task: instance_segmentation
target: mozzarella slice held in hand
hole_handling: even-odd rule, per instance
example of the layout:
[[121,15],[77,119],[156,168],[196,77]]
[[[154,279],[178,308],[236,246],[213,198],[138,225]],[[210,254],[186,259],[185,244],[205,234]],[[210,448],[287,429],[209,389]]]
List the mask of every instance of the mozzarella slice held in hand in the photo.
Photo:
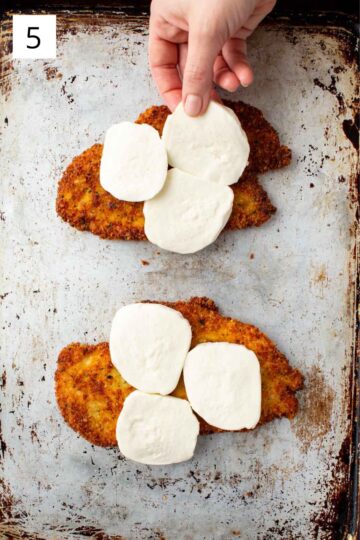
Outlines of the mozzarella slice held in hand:
[[221,342],[217,343],[204,343],[197,346],[188,353],[184,368],[184,380],[186,393],[192,408],[197,413],[212,426],[226,430],[254,429],[260,418],[261,406],[261,379],[259,362],[254,352],[242,345]]
[[185,113],[182,103],[178,105],[174,113],[168,116],[164,126],[162,138],[167,150],[169,164],[181,170],[219,184],[230,185],[238,181],[248,162],[250,148],[246,134],[242,128],[239,119],[230,109],[218,103],[211,101],[205,113],[197,117],[190,117]]
[[189,254],[201,250],[216,240],[229,219],[232,209],[234,195],[232,189],[227,186],[217,184],[195,177],[173,167],[168,173],[165,185],[161,192],[151,200],[144,203],[145,233],[149,241],[166,250],[182,254]]
[[120,373],[127,383],[144,392],[157,393],[164,395],[169,394],[174,390],[178,383],[191,342],[192,334],[190,323],[178,311],[160,304],[150,303],[134,303],[126,306],[118,310],[113,320],[110,335],[110,352],[112,363]]
[[116,436],[120,451],[127,458],[140,463],[151,465],[164,465],[177,463],[188,460],[193,456],[199,432],[199,423],[192,411],[188,401],[170,396],[162,396],[143,393],[135,390],[126,399],[122,410],[117,421]]
[[116,198],[122,200],[130,202],[139,202],[150,199],[156,195],[163,187],[166,177],[168,166],[166,151],[158,133],[153,127],[145,124],[141,125],[129,122],[122,122],[113,125],[107,130],[104,143],[100,169],[100,182],[103,188]]

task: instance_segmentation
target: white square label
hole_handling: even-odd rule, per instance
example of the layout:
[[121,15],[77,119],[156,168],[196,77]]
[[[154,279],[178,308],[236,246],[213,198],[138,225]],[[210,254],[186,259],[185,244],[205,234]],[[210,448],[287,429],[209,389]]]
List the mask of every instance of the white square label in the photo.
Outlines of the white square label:
[[56,58],[56,15],[13,15],[13,58],[34,59],[47,59]]

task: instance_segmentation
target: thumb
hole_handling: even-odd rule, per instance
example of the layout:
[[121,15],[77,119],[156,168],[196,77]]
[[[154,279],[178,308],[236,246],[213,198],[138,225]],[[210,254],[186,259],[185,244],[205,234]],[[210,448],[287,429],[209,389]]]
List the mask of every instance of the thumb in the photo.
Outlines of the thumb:
[[183,77],[182,97],[185,111],[189,116],[196,116],[205,112],[209,102],[212,90],[213,70],[215,59],[221,47],[218,46],[216,37],[209,34],[190,30],[188,44],[188,52]]

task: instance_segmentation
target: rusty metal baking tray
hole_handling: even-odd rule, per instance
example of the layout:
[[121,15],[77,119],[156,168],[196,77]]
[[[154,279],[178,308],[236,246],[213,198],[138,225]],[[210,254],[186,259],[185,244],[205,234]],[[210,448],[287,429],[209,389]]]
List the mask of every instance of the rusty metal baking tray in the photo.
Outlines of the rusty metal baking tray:
[[[279,211],[264,227],[224,234],[215,245],[201,253],[186,257],[160,252],[149,243],[111,242],[74,230],[57,218],[54,207],[58,179],[71,158],[103,137],[104,130],[118,119],[133,119],[146,107],[159,101],[147,66],[147,16],[138,9],[58,10],[58,55],[55,61],[11,61],[11,11],[3,14],[1,22],[1,150],[0,225],[1,360],[4,366],[1,380],[2,427],[1,448],[0,538],[73,540],[86,537],[99,540],[164,538],[171,539],[336,539],[356,536],[357,473],[356,450],[356,276],[357,146],[355,114],[357,79],[352,32],[337,22],[276,19],[259,29],[250,41],[250,56],[256,71],[256,84],[234,96],[260,108],[278,131],[282,141],[294,150],[291,167],[264,175],[261,180]],[[300,409],[295,421],[276,421],[250,433],[201,437],[194,460],[171,467],[145,467],[122,459],[117,450],[93,447],[70,430],[62,419],[55,403],[53,378],[58,350],[75,339],[90,343],[105,339],[114,310],[126,302],[144,299],[184,300],[196,294],[213,298],[224,313],[255,324],[265,331],[307,379],[305,389],[299,393]]]

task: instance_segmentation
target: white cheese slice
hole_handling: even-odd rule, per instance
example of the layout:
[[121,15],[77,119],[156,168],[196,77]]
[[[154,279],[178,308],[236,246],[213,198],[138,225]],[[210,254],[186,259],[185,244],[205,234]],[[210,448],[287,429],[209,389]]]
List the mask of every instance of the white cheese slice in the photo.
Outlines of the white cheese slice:
[[241,125],[240,121],[232,110],[218,103],[211,101],[205,113],[197,117],[190,117],[185,113],[182,103],[178,105],[174,113],[168,116],[164,126],[162,138],[167,150],[169,164],[186,172],[223,185],[231,185],[239,180],[248,162],[250,148],[246,134]]
[[128,305],[118,310],[113,320],[110,335],[110,353],[112,362],[126,381],[134,387],[144,392],[157,393],[164,395],[171,393],[178,383],[187,353],[190,347],[192,334],[190,325],[180,312],[159,304],[137,303]]
[[155,196],[163,187],[166,177],[168,167],[166,151],[157,131],[151,126],[145,124],[139,125],[128,121],[113,125],[107,130],[104,143],[100,169],[100,182],[103,188],[118,199],[132,202],[148,200]]
[[183,254],[187,254],[197,252],[215,241],[227,222],[231,214],[234,195],[231,188],[205,180],[201,180],[175,168],[169,171],[164,188],[156,197],[144,203],[145,233],[149,241],[166,250]]
[[164,465],[176,463],[188,460],[193,456],[199,432],[199,423],[192,411],[188,401],[170,396],[161,396],[134,391],[126,399],[117,422],[116,433],[117,440],[121,453],[127,458],[140,463],[152,465]]
[[254,429],[260,418],[261,406],[261,379],[259,362],[254,352],[241,345],[219,342],[221,343],[204,343],[197,346],[187,354],[184,369],[184,380],[187,396],[193,409],[197,413],[211,425],[226,430]]

